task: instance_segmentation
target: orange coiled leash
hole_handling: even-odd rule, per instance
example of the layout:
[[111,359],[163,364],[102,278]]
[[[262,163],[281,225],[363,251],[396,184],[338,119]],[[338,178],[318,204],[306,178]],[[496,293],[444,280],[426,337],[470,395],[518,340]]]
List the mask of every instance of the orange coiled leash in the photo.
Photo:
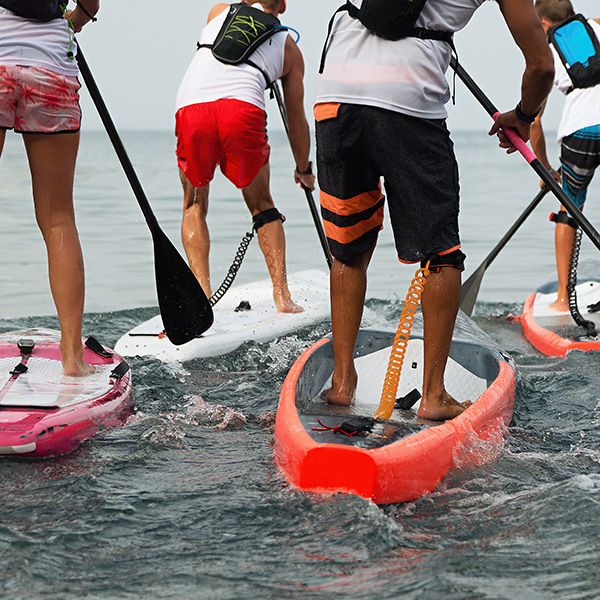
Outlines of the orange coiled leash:
[[426,282],[426,277],[430,274],[428,261],[424,267],[417,270],[409,288],[402,311],[399,324],[392,347],[379,406],[374,415],[376,419],[389,419],[392,414],[396,400],[396,395],[407,346],[416,313]]

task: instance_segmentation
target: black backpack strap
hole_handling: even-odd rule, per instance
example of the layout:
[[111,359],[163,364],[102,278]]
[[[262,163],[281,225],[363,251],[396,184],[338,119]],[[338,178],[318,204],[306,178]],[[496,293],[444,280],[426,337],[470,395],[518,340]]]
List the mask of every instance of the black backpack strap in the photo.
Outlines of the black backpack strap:
[[453,40],[453,34],[449,32],[442,31],[436,30],[431,30],[424,28],[420,28],[416,27],[411,29],[408,35],[410,37],[415,37],[421,39],[429,39],[447,42],[455,53],[456,55],[456,51]]
[[266,83],[265,89],[267,89],[271,88],[272,84],[266,72],[254,62],[248,59],[247,58],[244,62],[260,71],[265,79]]
[[[414,27],[410,31],[405,37],[413,37],[423,39],[430,39],[440,41],[444,41],[448,43],[452,49],[455,55],[457,55],[452,33],[436,30],[431,30],[424,28]],[[347,2],[336,10],[329,22],[327,34],[324,46],[322,52],[319,70],[319,74],[323,73],[328,44],[335,17],[340,12],[347,11],[350,16],[354,18],[358,18],[359,8],[348,0]]]
[[[246,58],[242,63],[247,64],[255,68],[260,71],[265,79],[266,84],[265,88],[267,89],[271,88],[272,84],[266,72],[254,62]],[[212,49],[214,45],[212,44],[202,44],[198,42],[197,45],[197,51],[203,48]]]
[[358,12],[358,8],[354,5],[348,0],[347,2],[336,10],[332,16],[329,22],[327,33],[322,52],[321,57],[319,70],[319,74],[323,74],[325,60],[330,36],[335,18],[339,12],[346,11],[353,17],[357,19]]
[[[410,37],[415,37],[421,39],[429,39],[447,42],[458,61],[458,54],[453,39],[453,33],[436,30],[431,30],[423,28],[412,28],[409,34]],[[456,92],[456,71],[453,72],[452,99],[453,106],[455,104]]]

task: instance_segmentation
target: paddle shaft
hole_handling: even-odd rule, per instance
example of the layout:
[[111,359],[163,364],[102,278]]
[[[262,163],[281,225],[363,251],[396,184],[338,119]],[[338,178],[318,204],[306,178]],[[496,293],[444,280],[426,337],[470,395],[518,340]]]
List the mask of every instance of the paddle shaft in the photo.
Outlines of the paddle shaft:
[[132,189],[137,200],[151,232],[154,233],[161,229],[159,225],[131,162],[128,156],[104,101],[102,97],[83,54],[79,42],[78,43],[77,60],[80,72],[105,128]]
[[[326,260],[329,268],[331,268],[333,261],[329,248],[326,236],[313,196],[311,191],[305,185],[301,184],[306,196],[310,210]],[[277,81],[272,84],[273,92],[278,105],[288,140],[293,154],[293,149],[290,136],[289,127],[286,110]],[[294,155],[294,160],[297,166],[297,159]]]
[[[563,206],[570,214],[596,247],[600,250],[600,235],[585,216],[568,196],[516,131],[508,127],[502,129],[509,139]],[[496,119],[500,113],[464,69],[453,56],[450,64],[458,76],[492,118]]]
[[469,316],[471,316],[483,276],[488,267],[512,237],[549,191],[549,189],[546,185],[537,195],[519,217],[504,236],[482,262],[469,278],[465,281],[461,287],[461,296],[460,309]]

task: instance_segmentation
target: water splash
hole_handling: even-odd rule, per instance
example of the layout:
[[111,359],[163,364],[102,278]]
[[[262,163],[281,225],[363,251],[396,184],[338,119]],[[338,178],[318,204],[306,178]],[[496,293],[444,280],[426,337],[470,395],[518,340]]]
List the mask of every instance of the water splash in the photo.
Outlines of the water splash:
[[223,405],[212,405],[207,403],[199,396],[187,396],[190,401],[186,408],[184,415],[184,419],[188,424],[192,424],[212,427],[219,430],[230,430],[241,429],[247,421],[246,416],[240,412]]

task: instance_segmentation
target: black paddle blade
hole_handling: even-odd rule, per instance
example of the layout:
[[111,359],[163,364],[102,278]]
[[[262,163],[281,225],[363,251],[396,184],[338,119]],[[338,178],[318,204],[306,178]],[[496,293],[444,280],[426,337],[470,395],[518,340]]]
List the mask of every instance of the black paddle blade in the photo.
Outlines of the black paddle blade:
[[472,315],[474,306],[475,304],[482,280],[487,265],[481,265],[485,268],[480,268],[472,274],[462,286],[461,291],[460,303],[459,308],[469,317]]
[[201,286],[185,261],[171,242],[161,229],[154,229],[152,233],[154,244],[155,271],[158,301],[163,324],[169,340],[176,345],[181,345],[201,335],[213,324],[214,317],[212,308]]

